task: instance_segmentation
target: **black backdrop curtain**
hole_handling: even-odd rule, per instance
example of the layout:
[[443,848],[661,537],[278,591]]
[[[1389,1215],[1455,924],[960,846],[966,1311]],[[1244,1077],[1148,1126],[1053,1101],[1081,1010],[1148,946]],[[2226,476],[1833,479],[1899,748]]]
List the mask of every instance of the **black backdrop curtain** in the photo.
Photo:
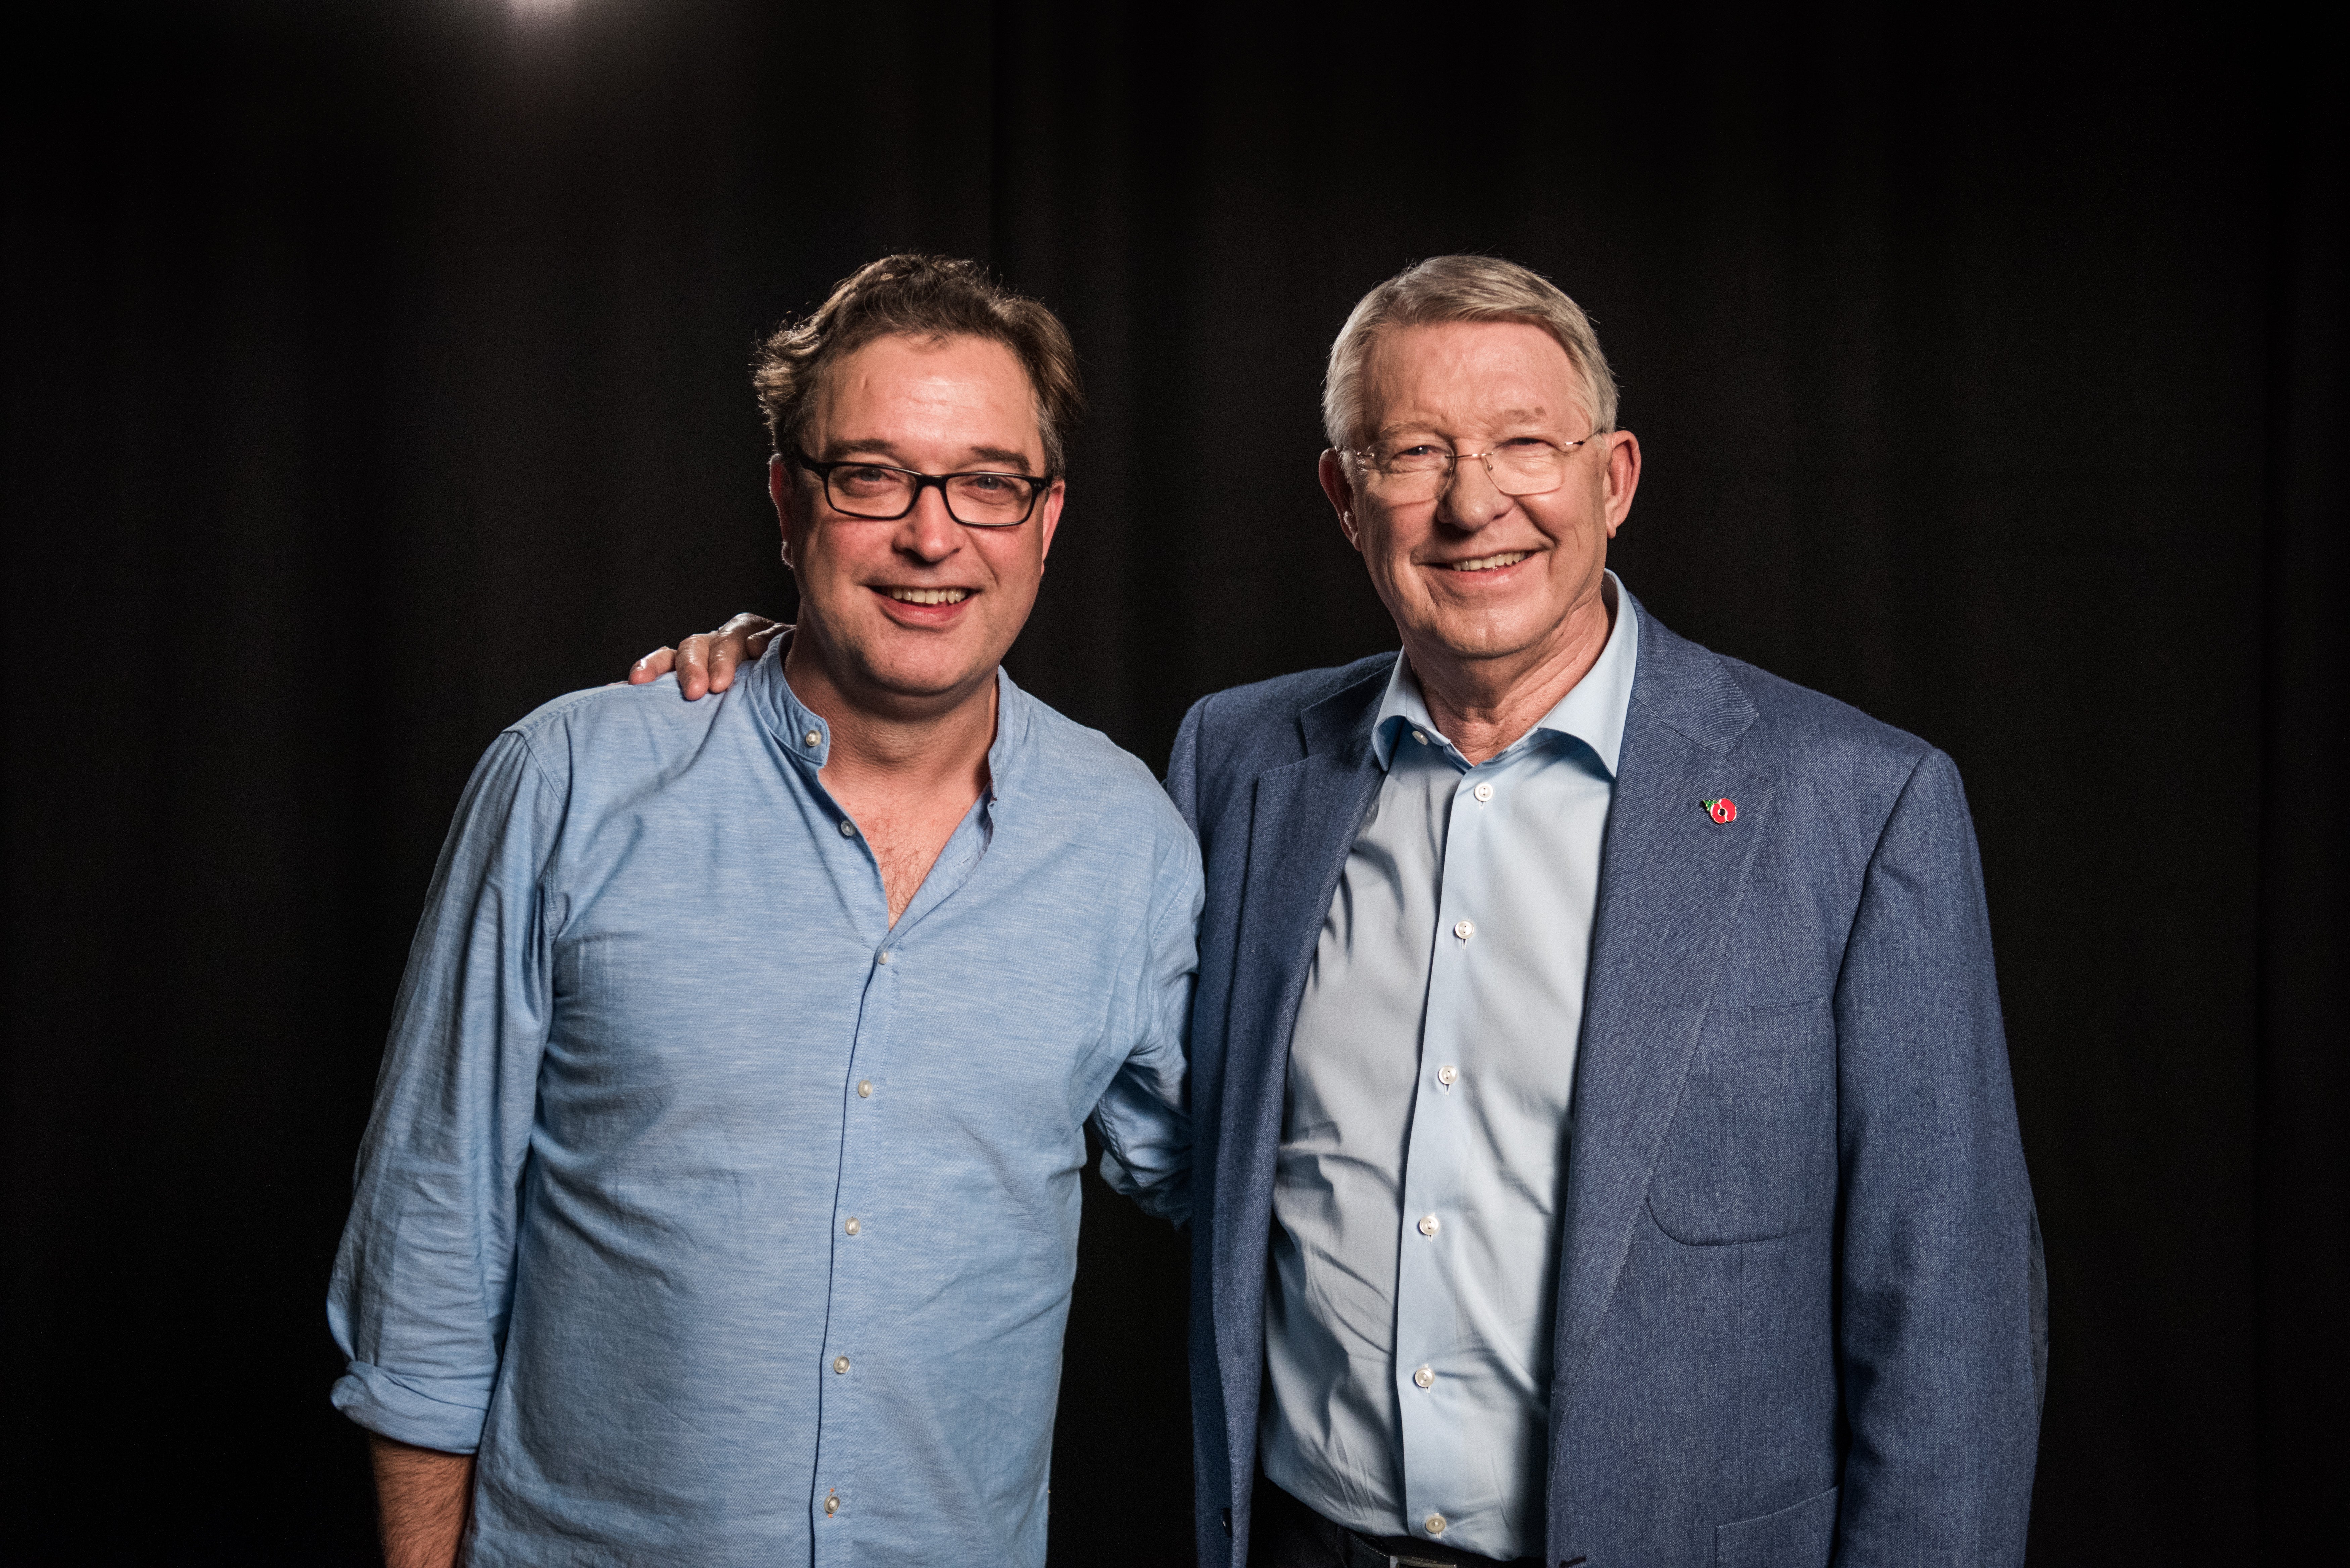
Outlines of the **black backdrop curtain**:
[[[2174,26],[2142,10],[1895,24],[1878,12],[1604,14],[1490,6],[1416,17],[1153,6],[414,2],[83,7],[10,22],[0,296],[5,317],[8,1394],[11,1562],[366,1562],[372,1548],[359,1441],[329,1408],[321,1295],[403,948],[459,784],[500,724],[737,607],[787,613],[744,367],[754,336],[875,253],[910,246],[984,257],[1071,322],[1096,397],[1044,601],[1010,662],[1031,690],[1158,763],[1189,701],[1216,687],[1391,647],[1391,631],[1314,486],[1319,357],[1355,296],[1414,256],[1488,248],[1549,272],[1598,317],[1648,470],[1616,565],[1668,625],[1929,737],[1963,767],[1985,854],[2022,1124],[2049,1244],[2055,1338],[2033,1533],[2035,1562],[2290,1562],[2334,1540],[2345,1472],[2342,815],[2344,121],[2324,50],[2242,10]],[[1090,1186],[1055,1465],[1055,1563],[1178,1563],[1190,1550],[1180,1246]]]

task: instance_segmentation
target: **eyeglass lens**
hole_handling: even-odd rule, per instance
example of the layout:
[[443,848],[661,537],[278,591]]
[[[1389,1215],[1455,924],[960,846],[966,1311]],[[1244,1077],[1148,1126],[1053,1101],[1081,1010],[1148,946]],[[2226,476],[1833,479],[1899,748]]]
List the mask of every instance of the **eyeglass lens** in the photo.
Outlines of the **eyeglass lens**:
[[1517,497],[1555,490],[1563,481],[1570,453],[1544,441],[1510,442],[1485,454],[1462,454],[1461,459],[1441,447],[1417,446],[1389,454],[1377,466],[1385,482],[1381,487],[1397,499],[1419,500],[1438,494],[1451,476],[1456,462],[1472,459],[1482,462],[1498,491]]

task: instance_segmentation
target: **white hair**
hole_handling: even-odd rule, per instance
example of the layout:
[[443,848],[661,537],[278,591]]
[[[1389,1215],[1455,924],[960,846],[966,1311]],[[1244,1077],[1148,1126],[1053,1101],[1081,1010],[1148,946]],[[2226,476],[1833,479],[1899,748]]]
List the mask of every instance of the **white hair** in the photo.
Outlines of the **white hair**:
[[1344,453],[1358,445],[1367,434],[1362,389],[1363,371],[1378,336],[1388,328],[1458,321],[1522,321],[1543,327],[1561,345],[1583,384],[1585,410],[1596,433],[1613,430],[1617,410],[1617,387],[1586,315],[1572,299],[1544,276],[1518,264],[1486,256],[1454,254],[1416,263],[1373,288],[1354,307],[1331,348],[1323,397],[1326,433],[1332,447]]

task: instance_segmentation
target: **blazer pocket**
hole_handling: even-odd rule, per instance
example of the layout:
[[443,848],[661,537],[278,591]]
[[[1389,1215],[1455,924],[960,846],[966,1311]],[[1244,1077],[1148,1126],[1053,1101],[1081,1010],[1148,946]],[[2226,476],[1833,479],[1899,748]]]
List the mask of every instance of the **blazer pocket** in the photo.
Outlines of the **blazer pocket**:
[[1840,1488],[1833,1488],[1771,1514],[1718,1527],[1715,1533],[1714,1568],[1825,1568],[1833,1550],[1837,1521]]
[[1832,1218],[1836,1172],[1835,1027],[1831,1000],[1812,1002],[1730,1010],[1707,1016],[1650,1183],[1648,1205],[1659,1227],[1673,1240],[1696,1246],[1768,1241]]

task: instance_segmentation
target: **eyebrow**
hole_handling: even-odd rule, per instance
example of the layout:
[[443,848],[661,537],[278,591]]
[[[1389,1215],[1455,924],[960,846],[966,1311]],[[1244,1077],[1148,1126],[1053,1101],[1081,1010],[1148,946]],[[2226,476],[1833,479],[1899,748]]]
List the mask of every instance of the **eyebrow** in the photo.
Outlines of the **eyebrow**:
[[989,446],[974,446],[967,449],[974,460],[1006,464],[1024,472],[1027,470],[1028,459],[1024,453],[1010,449]]
[[[900,465],[903,455],[892,442],[883,440],[846,440],[827,443],[822,461],[830,462],[845,461],[856,454],[878,455],[890,459],[893,465]],[[1024,476],[1030,476],[1028,455],[1015,450],[990,445],[973,445],[966,448],[968,461],[1004,465]]]

